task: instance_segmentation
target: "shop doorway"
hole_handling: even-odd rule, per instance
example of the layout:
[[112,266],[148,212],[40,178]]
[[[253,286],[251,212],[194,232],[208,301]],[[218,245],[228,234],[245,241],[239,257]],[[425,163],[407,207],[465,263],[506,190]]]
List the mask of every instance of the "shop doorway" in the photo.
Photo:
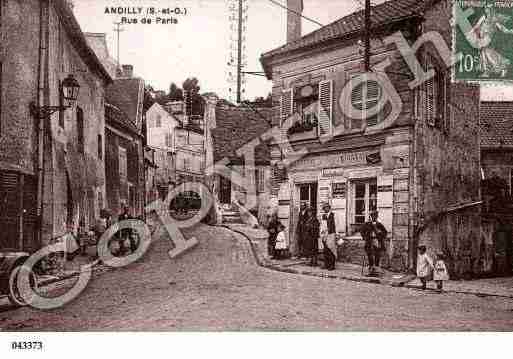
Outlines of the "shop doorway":
[[307,184],[302,184],[298,185],[299,189],[299,202],[301,203],[305,203],[311,208],[314,210],[315,214],[317,214],[317,196],[318,184],[316,183],[305,183]]

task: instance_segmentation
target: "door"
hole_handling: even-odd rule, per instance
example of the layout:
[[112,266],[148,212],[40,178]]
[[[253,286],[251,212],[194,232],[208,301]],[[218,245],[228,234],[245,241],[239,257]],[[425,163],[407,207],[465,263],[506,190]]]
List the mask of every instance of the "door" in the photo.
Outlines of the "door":
[[315,214],[317,214],[317,190],[318,186],[317,183],[309,183],[307,184],[303,184],[299,185],[299,199],[300,203],[306,203],[310,208],[314,209]]
[[219,199],[222,204],[230,204],[231,202],[231,181],[223,176],[220,176],[220,192]]

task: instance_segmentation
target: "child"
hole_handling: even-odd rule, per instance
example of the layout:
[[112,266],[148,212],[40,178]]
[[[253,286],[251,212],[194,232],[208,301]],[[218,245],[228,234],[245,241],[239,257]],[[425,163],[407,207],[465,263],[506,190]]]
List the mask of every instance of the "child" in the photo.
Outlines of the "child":
[[426,250],[426,246],[423,245],[418,247],[419,254],[417,260],[417,275],[422,283],[422,289],[425,290],[428,281],[433,268],[433,263],[431,258],[427,255]]
[[444,257],[443,253],[439,252],[438,254],[437,252],[437,258],[434,264],[434,269],[433,278],[435,282],[437,285],[437,289],[440,294],[443,290],[443,281],[449,280],[449,277],[447,269],[444,261]]
[[288,257],[288,242],[284,232],[285,227],[284,225],[280,223],[278,227],[278,234],[276,238],[275,249],[275,258],[278,259],[284,259]]

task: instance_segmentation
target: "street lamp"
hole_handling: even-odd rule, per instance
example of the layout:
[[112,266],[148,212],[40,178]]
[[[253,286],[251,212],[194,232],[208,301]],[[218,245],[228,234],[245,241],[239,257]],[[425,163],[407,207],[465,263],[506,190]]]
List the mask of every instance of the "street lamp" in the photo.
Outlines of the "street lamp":
[[70,74],[60,83],[59,88],[59,94],[60,106],[41,106],[39,107],[33,102],[30,103],[30,111],[32,115],[36,118],[41,119],[46,118],[51,115],[55,112],[59,111],[64,110],[74,105],[78,97],[80,86],[77,80]]

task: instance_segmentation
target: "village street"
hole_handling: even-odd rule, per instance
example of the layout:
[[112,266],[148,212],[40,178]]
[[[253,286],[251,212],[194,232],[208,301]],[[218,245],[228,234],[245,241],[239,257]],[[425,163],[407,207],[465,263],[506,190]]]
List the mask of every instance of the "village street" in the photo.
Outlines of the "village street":
[[167,255],[169,243],[164,240],[157,240],[142,260],[125,268],[104,272],[93,278],[84,293],[67,306],[51,311],[40,311],[29,308],[9,309],[0,313],[0,329],[9,331],[127,330],[154,330],[163,331],[186,330],[459,330],[511,330],[513,326],[513,300],[460,294],[436,294],[419,290],[356,282],[311,277],[277,272],[262,268],[257,265],[245,239],[223,228],[200,225],[185,234],[197,236],[201,244],[173,261]]

